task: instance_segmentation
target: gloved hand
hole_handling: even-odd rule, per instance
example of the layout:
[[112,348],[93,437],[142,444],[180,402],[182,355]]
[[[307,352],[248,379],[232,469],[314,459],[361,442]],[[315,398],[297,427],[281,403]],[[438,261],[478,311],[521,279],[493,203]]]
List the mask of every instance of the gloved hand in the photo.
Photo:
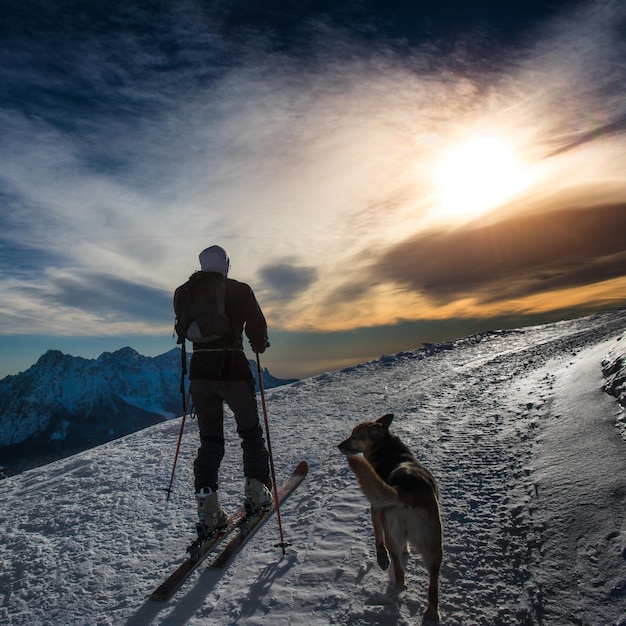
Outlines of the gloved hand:
[[254,344],[251,340],[250,343],[252,349],[254,353],[260,354],[264,352],[270,345],[269,341],[265,338],[259,343],[254,342]]

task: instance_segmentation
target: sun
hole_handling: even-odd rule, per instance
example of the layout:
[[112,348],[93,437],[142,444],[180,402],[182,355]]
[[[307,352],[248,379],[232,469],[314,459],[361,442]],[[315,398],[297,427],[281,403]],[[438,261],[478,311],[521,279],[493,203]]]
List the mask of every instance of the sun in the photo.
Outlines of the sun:
[[513,197],[527,186],[528,178],[525,167],[511,146],[499,138],[486,136],[471,138],[451,149],[438,163],[435,177],[437,217],[461,221],[474,218],[487,212]]

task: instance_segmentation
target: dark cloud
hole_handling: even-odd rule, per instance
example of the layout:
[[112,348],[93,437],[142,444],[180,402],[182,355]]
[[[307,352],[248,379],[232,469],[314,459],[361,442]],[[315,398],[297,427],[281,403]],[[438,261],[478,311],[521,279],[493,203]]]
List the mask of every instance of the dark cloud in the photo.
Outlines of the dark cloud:
[[316,33],[323,23],[363,40],[380,39],[390,42],[413,44],[453,37],[471,30],[487,31],[491,37],[510,40],[523,34],[540,20],[546,19],[560,9],[574,7],[581,4],[581,0],[557,0],[547,3],[542,0],[510,0],[506,3],[490,0],[422,0],[416,3],[403,0],[359,0],[355,1],[317,0],[296,3],[283,0],[271,0],[261,3],[250,0],[235,0],[216,4],[203,3],[203,7],[220,20],[225,31],[235,36],[242,33],[249,35],[251,30],[270,34],[269,39],[275,47],[290,51],[301,49]]
[[62,133],[72,134],[76,142],[85,141],[85,150],[92,143],[98,143],[102,131],[110,139],[114,134],[112,125],[117,125],[118,134],[128,130],[128,124],[157,122],[167,109],[176,110],[181,93],[189,93],[221,77],[240,62],[245,52],[240,44],[229,42],[220,36],[217,25],[204,15],[205,11],[188,3],[164,3],[151,1],[90,3],[74,0],[62,0],[52,3],[28,1],[9,2],[0,16],[0,108],[43,120]]
[[47,282],[45,288],[33,290],[33,294],[45,302],[64,307],[79,309],[113,321],[121,321],[134,318],[143,320],[146,324],[167,322],[167,316],[170,312],[173,321],[172,294],[150,286],[108,275],[71,275],[54,276]]
[[318,276],[317,272],[314,268],[294,265],[289,262],[281,262],[262,267],[259,271],[259,276],[262,282],[263,288],[269,291],[271,300],[278,300],[282,301],[289,300],[307,289],[317,280]]
[[154,75],[160,78],[159,87],[173,95],[181,85],[181,76],[199,85],[221,76],[231,68],[247,62],[259,51],[294,55],[304,62],[321,46],[320,37],[331,32],[347,39],[409,50],[436,40],[440,53],[453,50],[456,38],[472,39],[476,46],[489,46],[498,52],[555,14],[584,4],[584,0],[510,0],[505,3],[489,0],[423,0],[415,3],[404,0],[315,0],[307,2],[272,0],[259,3],[253,0],[162,2],[158,0],[110,0],[104,3],[64,0],[45,2],[38,0],[7,0],[0,17],[0,53],[10,59],[13,72],[5,74],[2,98],[19,102],[21,108],[34,106],[30,102],[47,101],[48,107],[95,113],[111,106],[111,101],[100,98],[104,89],[117,107],[116,115],[140,110],[144,116],[151,110],[153,100],[144,88]]
[[574,132],[573,136],[568,138],[566,143],[560,147],[554,150],[547,155],[549,157],[555,156],[596,140],[603,137],[609,137],[615,135],[621,135],[626,133],[626,114],[622,113],[614,120],[606,124],[597,127],[592,130],[581,133],[577,136]]
[[421,234],[392,247],[377,260],[373,272],[377,279],[402,285],[443,303],[467,296],[472,296],[485,303],[540,293],[562,288],[581,287],[626,275],[626,204],[611,204],[581,209],[562,210],[532,215],[516,216],[498,223],[455,230]]

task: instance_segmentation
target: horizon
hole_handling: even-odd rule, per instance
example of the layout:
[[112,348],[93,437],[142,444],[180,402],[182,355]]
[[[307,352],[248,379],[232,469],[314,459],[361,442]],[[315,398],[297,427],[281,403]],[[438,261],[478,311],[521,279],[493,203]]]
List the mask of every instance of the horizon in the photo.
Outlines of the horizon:
[[[578,319],[620,309],[625,307],[616,307],[601,310],[566,316],[557,316],[557,319],[542,318],[526,319],[527,323],[517,325],[513,322],[499,326],[491,326],[483,320],[475,322],[472,332],[456,335],[445,335],[445,330],[441,336],[422,341],[412,346],[403,345],[387,352],[374,353],[367,355],[365,351],[362,358],[345,358],[338,355],[333,359],[334,354],[330,346],[319,351],[322,357],[311,364],[303,364],[300,375],[288,366],[284,370],[271,359],[266,359],[266,352],[259,356],[261,367],[266,368],[275,377],[281,379],[295,378],[301,380],[328,372],[340,370],[366,362],[408,351],[419,350],[423,345],[431,343],[438,344],[501,330],[514,330]],[[49,351],[59,351],[69,356],[95,360],[105,353],[113,353],[126,348],[131,348],[143,356],[152,358],[157,357],[179,347],[175,342],[169,347],[153,350],[149,342],[144,344],[143,350],[129,343],[120,343],[120,338],[116,338],[109,346],[97,348],[90,342],[87,350],[82,353],[57,347],[49,347],[38,354],[23,368],[4,374],[0,371],[0,381],[8,376],[18,375],[34,366],[41,357]],[[390,345],[387,333],[382,332],[381,344]],[[319,337],[313,334],[309,339],[310,343],[319,344]],[[359,344],[361,340],[359,336],[354,336],[351,344]],[[254,362],[256,357],[247,350],[246,357]],[[329,344],[337,343],[330,335]],[[472,329],[472,326],[464,325],[464,329]],[[372,332],[380,332],[380,329],[373,329]],[[145,341],[145,338],[139,338],[138,342]],[[109,341],[103,339],[101,343],[105,344]],[[403,342],[398,338],[398,346]],[[359,352],[356,345],[355,352]],[[317,363],[324,363],[323,367]]]
[[394,353],[491,329],[529,326],[626,306],[626,89],[623,84],[625,3],[614,0],[556,0],[550,3],[513,1],[501,6],[488,0],[406,3],[401,0],[295,4],[279,1],[260,8],[238,0],[220,6],[205,0],[170,5],[148,0],[113,0],[105,6],[31,0],[7,7],[0,19],[0,121],[4,136],[0,151],[0,293],[0,378],[24,370],[50,348],[87,358],[127,345],[150,357],[174,347],[172,293],[198,266],[198,255],[207,245],[221,244],[231,256],[231,277],[251,285],[268,321],[270,348],[261,359],[275,376],[301,378]]

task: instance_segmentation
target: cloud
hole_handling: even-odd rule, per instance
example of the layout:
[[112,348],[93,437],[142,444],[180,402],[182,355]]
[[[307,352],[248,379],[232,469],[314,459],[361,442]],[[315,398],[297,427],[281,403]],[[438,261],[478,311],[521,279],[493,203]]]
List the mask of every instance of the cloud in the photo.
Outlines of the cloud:
[[169,291],[152,287],[134,280],[102,273],[87,274],[55,269],[42,269],[35,280],[24,282],[17,279],[4,279],[3,284],[3,301],[0,307],[2,313],[4,330],[22,334],[40,333],[82,336],[103,336],[107,335],[154,332],[155,328],[167,333],[173,325],[172,295]]
[[45,288],[38,290],[38,296],[44,304],[48,304],[54,307],[67,307],[87,312],[100,317],[104,320],[144,319],[146,324],[163,323],[166,313],[173,315],[171,293],[121,277],[102,274],[81,275],[74,273],[54,273],[46,283]]
[[600,138],[609,137],[613,135],[623,135],[626,131],[626,113],[607,123],[582,133],[577,137],[570,137],[567,143],[547,155],[549,157],[555,156],[559,154],[582,146]]
[[258,272],[261,282],[261,288],[268,292],[270,300],[279,302],[284,301],[288,301],[307,290],[317,281],[318,277],[317,270],[313,267],[300,266],[289,260],[275,263],[261,267]]
[[626,230],[626,203],[540,212],[532,215],[518,215],[493,224],[416,235],[390,248],[376,260],[371,271],[378,280],[398,284],[443,303],[469,297],[485,304],[566,288],[579,287],[626,276],[626,246],[623,235]]

